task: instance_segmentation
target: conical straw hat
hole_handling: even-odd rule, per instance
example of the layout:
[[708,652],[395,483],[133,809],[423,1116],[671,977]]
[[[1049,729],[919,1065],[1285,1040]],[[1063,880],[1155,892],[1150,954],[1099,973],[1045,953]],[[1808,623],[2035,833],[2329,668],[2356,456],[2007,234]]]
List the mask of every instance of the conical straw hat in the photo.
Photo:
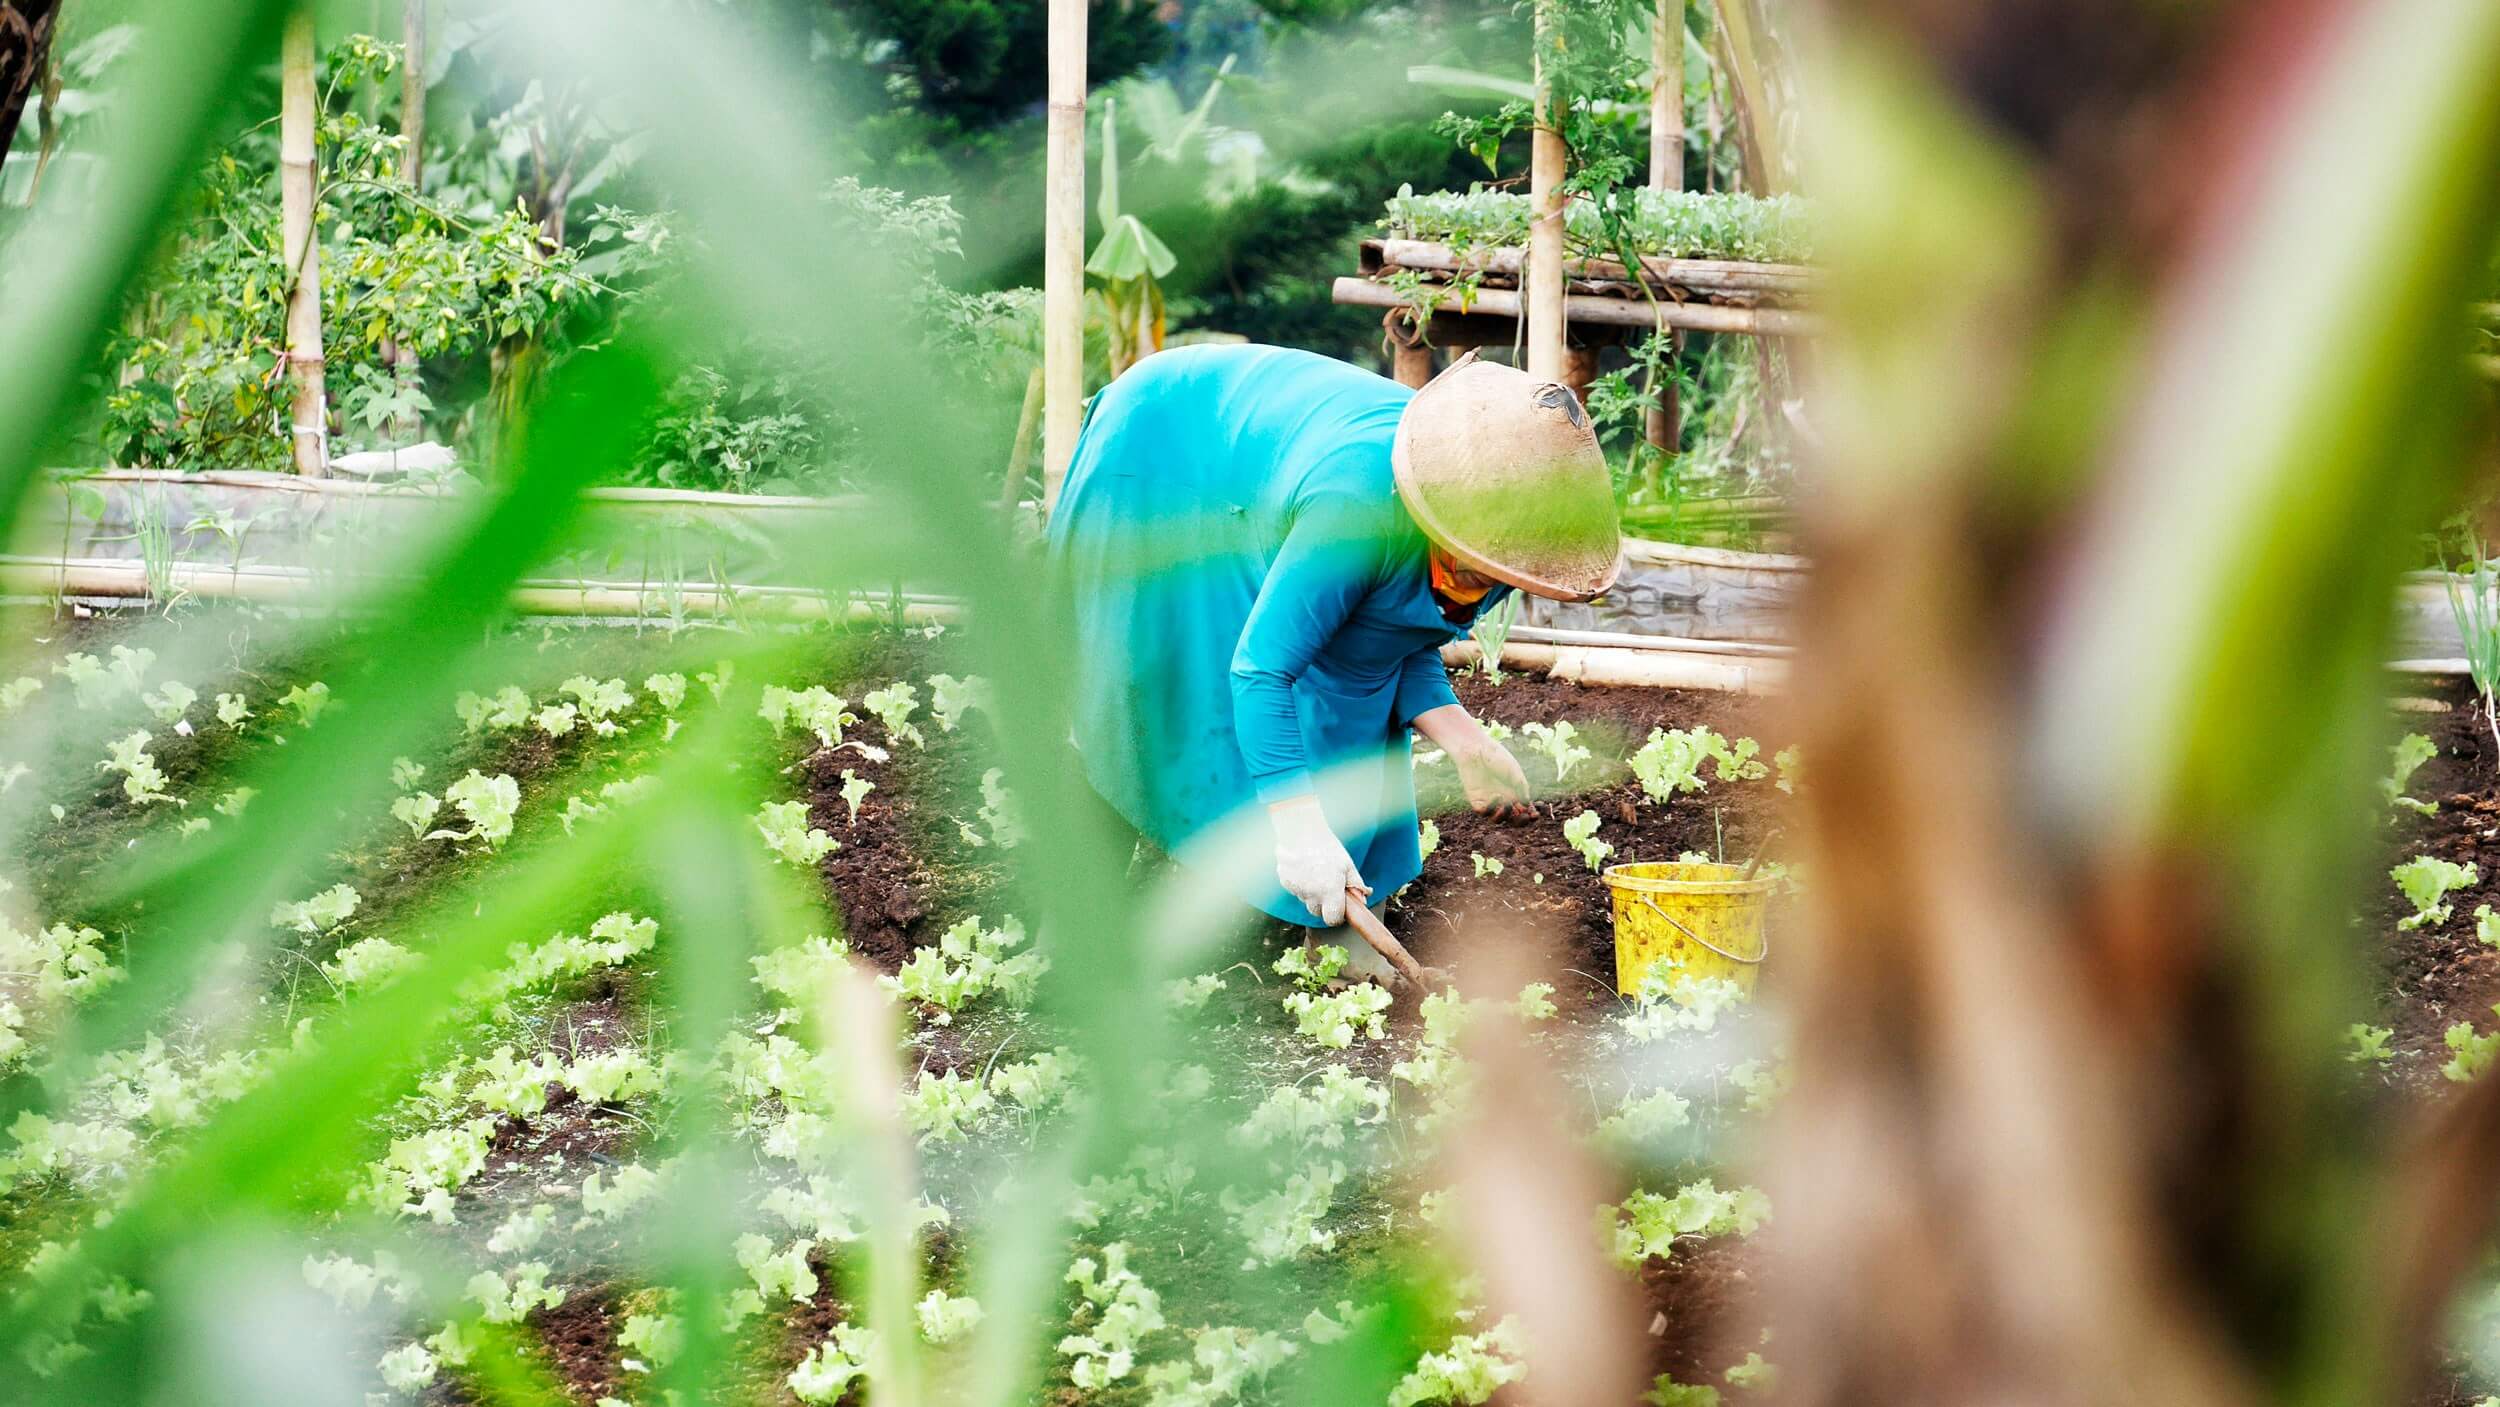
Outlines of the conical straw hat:
[[1575,601],[1591,600],[1614,582],[1621,563],[1618,518],[1609,471],[1587,416],[1571,389],[1502,365],[1475,360],[1471,352],[1418,391],[1402,414],[1393,448],[1394,477],[1402,501],[1430,540],[1469,569],[1544,598]]

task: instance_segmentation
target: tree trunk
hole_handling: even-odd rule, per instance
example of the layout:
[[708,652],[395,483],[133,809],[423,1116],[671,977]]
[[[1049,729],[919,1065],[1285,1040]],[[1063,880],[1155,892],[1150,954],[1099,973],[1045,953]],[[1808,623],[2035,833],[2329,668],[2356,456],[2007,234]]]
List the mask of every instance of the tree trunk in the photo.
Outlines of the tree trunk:
[[1521,284],[1526,303],[1526,371],[1541,380],[1562,381],[1565,375],[1564,260],[1564,199],[1560,188],[1565,177],[1566,154],[1544,57],[1551,30],[1550,0],[1541,0],[1535,12],[1535,102],[1531,170],[1532,217],[1526,262]]
[[48,67],[60,0],[0,0],[0,156],[5,156],[20,125],[24,110]]
[[286,314],[286,358],[295,389],[288,427],[292,461],[299,474],[321,478],[327,469],[326,393],[321,301],[320,255],[316,224],[317,178],[317,103],[313,24],[310,12],[300,12],[287,22],[282,59],[280,159],[283,257],[291,279]]
[[1044,255],[1044,514],[1051,512],[1068,468],[1082,422],[1084,389],[1084,302],[1086,34],[1088,16],[1086,0],[1049,0]]

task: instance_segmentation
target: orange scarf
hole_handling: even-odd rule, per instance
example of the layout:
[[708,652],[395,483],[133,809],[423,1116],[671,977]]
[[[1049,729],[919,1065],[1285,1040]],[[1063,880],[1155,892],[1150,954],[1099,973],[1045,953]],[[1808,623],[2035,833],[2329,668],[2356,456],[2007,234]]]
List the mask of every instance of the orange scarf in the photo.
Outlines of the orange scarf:
[[1491,583],[1475,586],[1460,586],[1448,571],[1438,553],[1428,553],[1430,585],[1435,594],[1445,601],[1461,606],[1470,606],[1481,600],[1493,588]]

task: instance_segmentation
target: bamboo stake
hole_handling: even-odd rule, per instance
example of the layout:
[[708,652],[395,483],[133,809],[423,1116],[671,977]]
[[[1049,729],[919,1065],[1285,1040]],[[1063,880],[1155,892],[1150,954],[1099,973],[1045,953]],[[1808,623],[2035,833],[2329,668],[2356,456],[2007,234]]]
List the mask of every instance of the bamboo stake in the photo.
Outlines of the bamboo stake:
[[299,10],[286,24],[282,52],[281,172],[283,260],[291,275],[286,318],[286,361],[296,388],[288,423],[292,460],[299,474],[322,478],[327,469],[325,368],[322,339],[319,249],[315,233],[316,165],[316,105],[313,20],[309,10]]
[[423,140],[426,122],[427,0],[403,0],[402,22],[404,55],[402,72],[400,128],[405,145],[400,166],[401,179],[414,191],[421,189]]
[[1535,21],[1535,100],[1531,171],[1532,219],[1522,291],[1526,299],[1526,370],[1539,380],[1558,381],[1564,379],[1563,198],[1560,189],[1565,173],[1565,149],[1557,124],[1559,119],[1544,54],[1553,26],[1550,0],[1539,0]]
[[1073,454],[1081,425],[1084,378],[1083,296],[1087,0],[1049,0],[1044,277],[1044,515],[1052,511]]
[[1011,449],[1011,454],[999,499],[1000,509],[1014,509],[1029,471],[1044,390],[1044,370],[1037,366],[1029,376]]
[[[1662,191],[1682,189],[1684,150],[1683,97],[1685,0],[1659,0],[1653,31],[1653,83],[1648,180],[1651,187]],[[1644,439],[1667,455],[1674,453],[1680,442],[1680,417],[1675,379],[1652,372],[1647,386],[1656,403],[1644,416]],[[1653,459],[1647,476],[1655,489],[1663,478],[1663,468]]]
[[1777,116],[1764,83],[1750,0],[1717,0],[1719,32],[1743,132],[1742,150],[1749,182],[1759,194],[1777,194],[1785,187],[1785,161],[1778,142]]
[[1678,190],[1682,188],[1684,135],[1682,90],[1685,17],[1685,0],[1659,0],[1653,32],[1653,79],[1648,184],[1657,189]]

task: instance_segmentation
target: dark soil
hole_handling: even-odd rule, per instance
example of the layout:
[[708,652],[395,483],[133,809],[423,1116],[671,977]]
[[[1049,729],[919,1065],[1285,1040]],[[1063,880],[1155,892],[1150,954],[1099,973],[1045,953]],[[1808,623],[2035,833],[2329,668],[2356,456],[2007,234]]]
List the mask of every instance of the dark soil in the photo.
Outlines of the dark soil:
[[[1767,710],[1759,701],[1710,692],[1597,687],[1513,674],[1497,686],[1472,675],[1457,678],[1461,701],[1480,718],[1512,727],[1508,745],[1528,772],[1541,812],[1534,822],[1491,821],[1465,810],[1446,764],[1427,769],[1419,776],[1424,808],[1440,829],[1440,844],[1391,912],[1392,926],[1425,964],[1446,960],[1463,918],[1504,925],[1549,946],[1557,1002],[1566,1013],[1610,1006],[1614,1000],[1614,948],[1610,899],[1605,884],[1563,837],[1561,822],[1587,808],[1604,817],[1597,836],[1616,847],[1607,864],[1671,859],[1690,850],[1740,863],[1752,858],[1772,831],[1783,797],[1770,778],[1738,783],[1711,782],[1707,790],[1661,805],[1647,801],[1622,762],[1655,728],[1688,729],[1702,723],[1728,738],[1756,737],[1765,766],[1787,739],[1763,732]],[[1594,757],[1574,768],[1568,794],[1555,786],[1550,762],[1516,732],[1524,723],[1574,722]],[[1502,861],[1503,873],[1476,878],[1471,852]]]
[[1639,1278],[1646,1322],[1641,1328],[1651,1338],[1650,1373],[1671,1375],[1680,1385],[1721,1387],[1726,1370],[1743,1362],[1748,1352],[1761,1350],[1764,1315],[1759,1284],[1750,1270],[1759,1258],[1759,1247],[1740,1238],[1722,1237],[1678,1248],[1672,1258],[1653,1257],[1642,1267]]
[[533,1311],[529,1318],[554,1369],[580,1402],[594,1402],[603,1397],[623,1397],[626,1385],[616,1337],[625,1324],[618,1291],[609,1285],[577,1289],[554,1308]]
[[2386,829],[2385,864],[2424,853],[2478,868],[2479,882],[2446,896],[2455,911],[2447,922],[2406,931],[2396,928],[2412,907],[2382,875],[2363,906],[2364,931],[2380,936],[2385,1010],[2379,1021],[2394,1028],[2398,1071],[2408,1083],[2439,1084],[2439,1067],[2448,1057],[2443,1035],[2452,1022],[2469,1021],[2485,1031],[2493,1025],[2493,1003],[2500,998],[2500,950],[2478,940],[2473,914],[2480,903],[2500,908],[2500,762],[2471,686],[2459,680],[2413,686],[2408,695],[2425,703],[2400,704],[2394,720],[2397,731],[2423,733],[2440,750],[2413,775],[2407,794],[2439,806],[2431,817],[2390,808]]

